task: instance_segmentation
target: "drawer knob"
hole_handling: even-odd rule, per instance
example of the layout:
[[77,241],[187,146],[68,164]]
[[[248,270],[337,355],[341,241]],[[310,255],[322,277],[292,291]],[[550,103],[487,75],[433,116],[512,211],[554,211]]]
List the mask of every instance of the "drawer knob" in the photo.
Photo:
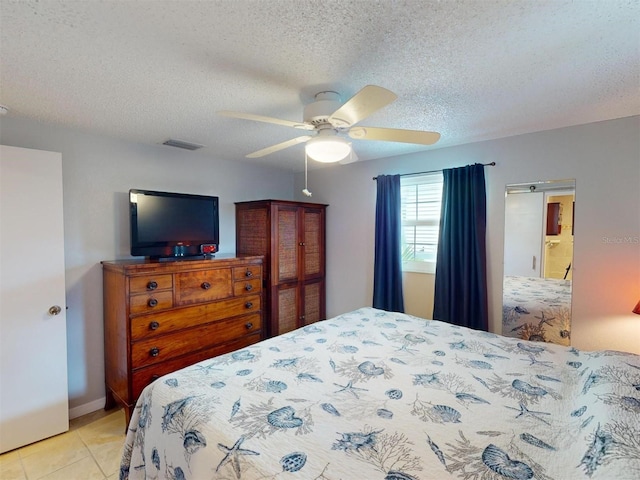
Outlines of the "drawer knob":
[[245,305],[246,308],[249,309],[253,307],[253,303],[251,302],[246,302]]
[[150,349],[149,353],[151,357],[156,357],[158,356],[160,352],[159,348],[155,347],[151,349]]
[[245,326],[247,330],[251,330],[253,327],[253,323],[249,322],[248,321],[245,325]]
[[149,290],[154,290],[158,288],[158,283],[155,281],[150,281],[149,283],[148,281],[147,288]]
[[205,290],[207,290],[211,288],[211,284],[208,282],[204,282],[201,284],[201,288]]
[[245,290],[247,291],[251,291],[253,288],[254,287],[250,284],[246,284],[245,286]]
[[245,273],[245,277],[251,277],[253,276],[253,272],[252,274],[251,270],[247,269],[247,271]]
[[152,321],[151,323],[150,321],[149,328],[151,330],[157,330],[159,327],[160,326],[158,322],[156,321]]
[[157,306],[158,302],[158,300],[154,298],[150,298],[148,301],[148,305],[149,307],[153,307]]

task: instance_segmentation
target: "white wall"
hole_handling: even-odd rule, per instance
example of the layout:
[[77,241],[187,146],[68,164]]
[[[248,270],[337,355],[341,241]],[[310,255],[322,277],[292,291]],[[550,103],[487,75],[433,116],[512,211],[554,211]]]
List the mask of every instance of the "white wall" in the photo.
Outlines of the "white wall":
[[[132,188],[215,195],[220,196],[220,252],[235,253],[235,211],[234,202],[266,198],[292,199],[293,174],[275,169],[251,167],[240,162],[214,160],[198,152],[191,152],[164,146],[148,146],[46,125],[23,119],[3,117],[0,124],[0,144],[61,152],[63,163],[65,249],[69,384],[70,406],[72,410],[90,404],[89,411],[100,408],[99,404],[104,395],[102,276],[100,261],[129,257],[128,190]],[[47,254],[45,245],[42,251],[34,252],[34,258]]]
[[[314,202],[328,203],[327,313],[331,316],[372,303],[375,183],[371,178],[379,174],[406,173],[496,161],[498,166],[486,168],[488,203],[488,248],[491,331],[500,331],[504,205],[505,184],[548,179],[576,178],[576,220],[573,345],[586,349],[606,348],[640,352],[640,317],[629,313],[640,297],[640,116],[456,147],[439,149],[422,154],[330,167],[308,173]],[[240,162],[212,160],[200,153],[131,143],[10,117],[0,119],[0,144],[62,152],[63,164],[68,340],[70,407],[78,409],[104,398],[101,260],[128,257],[127,191],[130,187],[218,195],[221,201],[221,252],[235,252],[234,201],[271,198],[310,200],[301,194],[305,177],[274,169],[250,167]],[[422,299],[414,281],[407,289],[407,304],[419,316],[432,310],[432,277],[422,282],[427,290]]]
[[[640,154],[640,117],[636,116],[455,147],[437,149],[422,153],[344,165],[335,165],[309,172],[308,180],[314,201],[330,204],[327,213],[327,314],[331,316],[372,303],[374,219],[376,186],[372,178],[379,174],[407,173],[462,166],[472,163],[496,162],[498,166],[485,168],[487,191],[487,237],[490,331],[500,332],[503,263],[504,193],[506,184],[543,180],[576,178],[575,240],[572,344],[581,350],[614,349],[640,353],[640,317],[630,312],[640,298]],[[432,291],[427,291],[423,300],[411,297],[407,302],[414,309],[417,302],[432,302]],[[302,199],[304,174],[296,175],[296,197]],[[412,296],[416,288],[405,288]],[[433,282],[423,282],[431,289]]]

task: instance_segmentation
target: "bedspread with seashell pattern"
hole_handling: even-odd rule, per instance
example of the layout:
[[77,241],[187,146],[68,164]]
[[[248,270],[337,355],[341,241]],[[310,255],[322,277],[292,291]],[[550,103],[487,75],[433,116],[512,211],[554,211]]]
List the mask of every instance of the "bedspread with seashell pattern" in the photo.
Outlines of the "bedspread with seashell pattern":
[[120,479],[243,479],[404,480],[463,479],[467,480],[538,479],[640,479],[640,355],[610,351],[588,352],[553,344],[524,341],[441,322],[369,308],[362,308],[194,365],[161,378],[145,389],[132,415],[123,452]]

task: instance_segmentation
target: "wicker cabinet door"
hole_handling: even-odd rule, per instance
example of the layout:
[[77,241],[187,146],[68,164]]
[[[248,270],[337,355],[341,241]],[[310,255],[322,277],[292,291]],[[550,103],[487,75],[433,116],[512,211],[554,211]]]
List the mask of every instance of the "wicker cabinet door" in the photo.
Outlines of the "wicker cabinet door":
[[297,280],[299,275],[299,221],[298,208],[296,207],[278,205],[276,208],[276,215],[277,219],[275,229],[276,238],[275,247],[277,250],[277,255],[272,260],[275,264],[272,274],[276,276],[274,283],[279,284]]
[[[269,211],[266,205],[259,204],[254,206],[237,207],[236,214],[236,255],[261,255],[267,257],[269,253],[269,242],[270,236]],[[268,264],[265,268],[268,270]]]
[[324,254],[325,247],[324,246],[325,239],[324,228],[325,222],[324,218],[325,212],[324,208],[303,208],[303,231],[302,235],[303,251],[302,278],[306,279],[324,276],[324,267],[325,263]]
[[324,279],[320,279],[302,284],[303,313],[301,326],[307,325],[316,322],[325,318],[325,297]]
[[280,285],[274,288],[275,292],[275,298],[273,298],[272,305],[271,319],[272,323],[271,328],[271,333],[273,336],[282,334],[293,330],[299,327],[299,285],[295,284]]

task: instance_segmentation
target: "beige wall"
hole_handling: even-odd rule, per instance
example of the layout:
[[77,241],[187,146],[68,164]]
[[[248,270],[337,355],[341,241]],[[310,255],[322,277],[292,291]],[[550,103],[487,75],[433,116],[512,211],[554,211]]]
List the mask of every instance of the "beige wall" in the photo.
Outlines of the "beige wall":
[[574,240],[572,231],[573,223],[573,207],[574,195],[551,195],[547,197],[547,203],[559,202],[561,205],[561,229],[559,235],[545,235],[545,241],[544,278],[564,279],[566,274],[566,279],[570,281],[573,277],[572,267],[567,273],[567,267],[573,262],[573,250]]
[[408,272],[403,272],[403,289],[405,312],[409,314],[423,318],[432,318],[434,302],[434,295],[435,275],[431,274]]

